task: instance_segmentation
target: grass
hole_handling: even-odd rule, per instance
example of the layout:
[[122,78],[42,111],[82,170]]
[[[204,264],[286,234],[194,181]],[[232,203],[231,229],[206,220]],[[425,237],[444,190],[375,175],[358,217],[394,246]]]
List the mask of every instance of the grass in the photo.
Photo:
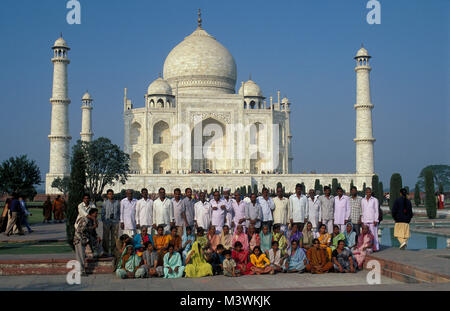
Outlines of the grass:
[[71,253],[72,251],[71,247],[67,243],[63,242],[47,242],[43,243],[37,242],[28,242],[26,243],[0,243],[0,255],[12,255],[35,254],[44,254],[67,253]]

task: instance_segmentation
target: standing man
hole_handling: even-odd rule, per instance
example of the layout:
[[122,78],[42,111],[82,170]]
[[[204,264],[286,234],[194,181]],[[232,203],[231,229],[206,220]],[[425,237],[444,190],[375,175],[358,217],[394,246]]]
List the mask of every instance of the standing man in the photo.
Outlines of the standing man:
[[[75,227],[76,228],[78,221],[81,217],[86,217],[88,214],[90,209],[95,208],[96,208],[95,204],[90,201],[90,195],[88,194],[84,194],[83,197],[82,201],[78,206],[78,215],[76,220]],[[55,214],[55,221],[56,219],[56,212]]]
[[236,191],[234,195],[234,199],[232,200],[233,218],[234,229],[233,232],[236,231],[237,227],[239,224],[243,226],[244,234],[246,231],[246,215],[247,203],[243,200],[241,200],[241,196],[239,191]]
[[98,211],[95,207],[89,210],[88,215],[78,218],[76,222],[76,226],[73,243],[75,248],[76,259],[80,264],[82,276],[86,276],[85,264],[85,260],[86,248],[89,245],[91,249],[95,249],[95,245],[99,243],[99,239],[96,234],[96,229],[98,225],[97,220]]
[[295,223],[299,231],[302,232],[303,230],[304,224],[308,219],[309,208],[308,203],[306,196],[302,194],[302,185],[297,183],[295,190],[296,193],[290,196],[289,201],[290,201],[289,206],[290,210],[289,211],[291,228]]
[[371,232],[374,237],[374,251],[379,251],[378,232],[378,227],[379,207],[379,203],[377,198],[373,197],[371,188],[367,186],[366,191],[366,197],[362,199],[361,203],[362,211],[362,222],[369,227]]
[[19,235],[24,235],[21,224],[20,217],[21,212],[21,208],[20,204],[18,200],[18,194],[13,192],[12,197],[13,197],[10,203],[10,212],[8,220],[7,227],[5,231],[6,236],[10,236],[12,233],[14,226],[16,226]]
[[230,188],[226,188],[225,190],[224,188],[224,194],[223,201],[225,202],[227,213],[226,212],[225,222],[228,226],[231,230],[232,229],[234,225],[233,220],[234,214],[233,216],[232,200],[230,196],[231,189]]
[[319,226],[319,221],[321,218],[321,207],[319,197],[319,195],[316,195],[316,193],[314,189],[310,189],[309,192],[308,202],[309,210],[309,219],[312,225],[312,230],[316,233]]
[[114,254],[115,250],[115,243],[118,236],[120,217],[120,203],[116,200],[114,200],[114,193],[112,189],[107,189],[107,197],[104,201],[102,205],[101,216],[103,227],[103,248],[106,254],[110,257]]
[[268,226],[269,232],[273,231],[272,230],[273,221],[273,217],[272,213],[275,208],[274,202],[273,202],[272,198],[269,197],[269,192],[267,188],[263,188],[262,191],[262,196],[258,197],[258,203],[260,204],[262,212],[262,227],[267,226]]
[[182,237],[183,235],[184,228],[185,224],[185,221],[182,214],[183,213],[182,204],[181,193],[181,189],[177,188],[174,191],[174,199],[173,197],[172,202],[174,213],[175,225],[177,229],[177,232],[178,236]]
[[341,233],[345,232],[346,228],[346,225],[349,220],[351,209],[350,204],[349,197],[344,195],[344,190],[340,187],[338,187],[336,191],[337,191],[337,197],[334,198],[334,225],[338,225]]
[[350,217],[349,221],[351,221],[353,225],[353,228],[356,233],[356,242],[361,230],[361,225],[362,223],[361,218],[362,212],[361,203],[362,199],[358,194],[356,186],[352,186],[351,189],[351,197],[349,198],[351,210]]
[[196,230],[197,229],[201,227],[205,230],[208,230],[211,223],[211,204],[207,201],[206,200],[206,196],[205,192],[200,192],[199,194],[199,198],[200,200],[194,205],[195,207],[195,218],[194,218]]
[[400,244],[400,249],[405,249],[407,245],[408,240],[410,236],[410,231],[409,224],[413,216],[412,206],[411,202],[407,197],[407,192],[405,188],[400,189],[400,196],[394,203],[392,211],[392,215],[395,221],[394,236],[399,240]]
[[256,230],[256,233],[259,233],[261,226],[262,214],[262,210],[261,206],[257,201],[257,197],[256,193],[252,193],[250,196],[250,203],[247,204],[246,212],[247,228],[251,227],[249,226],[253,224]]
[[174,217],[174,211],[172,201],[166,197],[165,188],[160,188],[158,192],[159,198],[154,201],[153,206],[153,229],[156,230],[158,226],[163,225],[165,234],[168,234],[170,231],[170,227],[175,226]]
[[133,238],[136,233],[136,210],[137,200],[133,197],[133,193],[131,189],[126,190],[126,198],[123,199],[120,204],[120,227],[123,231],[122,235],[123,233]]
[[153,222],[152,217],[153,219],[153,200],[149,198],[148,191],[145,187],[141,191],[142,198],[136,202],[136,226],[138,235],[141,231],[141,227],[145,227],[150,228],[149,234],[152,235],[151,229]]
[[321,219],[318,220],[322,223],[326,225],[328,233],[332,234],[333,232],[334,209],[334,198],[332,194],[331,196],[331,190],[329,186],[324,186],[324,195],[320,195],[319,199],[321,207]]
[[215,191],[213,194],[213,198],[210,202],[211,206],[211,223],[216,229],[216,234],[217,234],[221,233],[225,220],[226,215],[228,211],[227,206],[225,201],[220,199],[220,195],[219,191]]
[[195,206],[195,201],[192,197],[192,189],[190,188],[186,188],[185,191],[185,196],[182,201],[181,206],[181,214],[184,221],[184,226],[189,226],[191,229],[193,233],[195,228],[194,226],[195,210],[194,204]]
[[288,221],[289,209],[289,199],[284,196],[284,192],[282,187],[277,187],[277,196],[273,200],[275,208],[273,212],[274,225],[279,225],[281,229],[282,232],[287,232],[289,219]]
[[19,197],[19,202],[21,206],[21,220],[20,220],[22,225],[26,225],[25,226],[27,229],[29,234],[31,234],[33,231],[30,226],[28,220],[28,216],[30,216],[32,215],[28,210],[26,206],[26,204],[22,196]]

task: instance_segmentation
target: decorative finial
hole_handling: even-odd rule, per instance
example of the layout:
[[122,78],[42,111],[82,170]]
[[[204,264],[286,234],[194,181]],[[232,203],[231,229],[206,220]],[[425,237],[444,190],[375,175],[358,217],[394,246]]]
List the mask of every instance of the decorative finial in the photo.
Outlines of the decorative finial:
[[201,28],[202,28],[202,22],[201,13],[201,9],[198,9],[198,27]]
[[60,38],[63,38],[63,33],[61,31],[60,36]]
[[364,44],[362,42],[361,44],[361,48],[364,48]]
[[249,75],[249,80],[252,80],[252,77],[250,72]]
[[159,78],[161,78],[161,72],[159,72]]

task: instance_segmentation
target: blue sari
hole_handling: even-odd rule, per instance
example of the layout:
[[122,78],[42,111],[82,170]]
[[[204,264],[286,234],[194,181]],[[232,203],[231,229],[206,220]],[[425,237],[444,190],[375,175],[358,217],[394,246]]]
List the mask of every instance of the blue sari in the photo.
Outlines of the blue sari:
[[[136,249],[139,248],[144,247],[144,240],[143,242],[141,234],[137,234],[134,238],[133,240],[133,244]],[[153,246],[154,245],[152,236],[149,234],[147,234],[148,238],[149,238],[149,242],[151,242]]]
[[352,228],[350,234],[349,234],[346,229],[344,233],[345,238],[345,242],[347,247],[352,248],[356,245],[356,233],[353,229],[353,224],[350,222],[346,225],[350,224]]
[[[288,252],[289,257],[287,259],[289,264],[287,270],[294,270],[301,271],[305,269],[305,265],[304,260],[307,260],[306,254],[302,248],[298,247],[295,252],[296,253],[292,255],[292,250],[291,248]],[[284,269],[286,269],[285,266]]]
[[262,252],[265,253],[265,252],[270,250],[272,245],[272,233],[268,232],[268,234],[264,234],[262,231],[260,234],[260,247]]
[[[186,260],[187,255],[192,248],[192,246],[196,239],[195,240],[195,235],[194,235],[191,230],[191,234],[189,235],[187,235],[186,231],[186,227],[184,227],[184,229],[182,239],[182,249],[184,246],[184,248],[182,252],[182,256],[183,264],[185,263],[185,258]],[[185,243],[189,240],[191,240],[191,242],[185,246]]]

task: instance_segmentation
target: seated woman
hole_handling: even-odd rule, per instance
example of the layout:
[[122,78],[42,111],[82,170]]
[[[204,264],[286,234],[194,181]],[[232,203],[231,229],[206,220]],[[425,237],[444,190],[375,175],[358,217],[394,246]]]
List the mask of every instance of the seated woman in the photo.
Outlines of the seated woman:
[[206,261],[201,245],[196,241],[193,245],[191,250],[188,255],[186,259],[186,265],[185,269],[186,277],[193,278],[191,277],[196,277],[213,276],[212,266]]
[[233,237],[233,246],[234,244],[235,246],[236,242],[240,242],[241,246],[242,249],[246,251],[250,250],[249,249],[248,239],[247,234],[244,233],[243,226],[240,224],[239,224]]
[[137,256],[134,251],[134,247],[131,245],[127,245],[124,250],[118,263],[117,269],[116,270],[116,274],[119,278],[123,279],[128,278],[142,278],[146,276],[146,271],[143,266],[143,262],[141,257]]
[[308,260],[308,264],[306,266],[306,271],[310,272],[313,274],[320,274],[329,272],[333,265],[329,260],[325,249],[321,247],[320,243],[318,239],[313,239],[313,247],[308,250],[306,255]]
[[338,225],[334,225],[333,227],[332,242],[330,247],[331,251],[334,251],[337,247],[338,243],[340,240],[344,240],[345,242],[345,236],[344,234],[340,232],[340,229]]
[[272,246],[268,253],[268,257],[272,267],[275,273],[278,272],[282,272],[283,270],[283,261],[284,257],[281,256],[281,252],[278,247],[278,242],[273,240],[272,245]]
[[298,229],[298,228],[297,224],[293,224],[291,230],[287,232],[287,243],[288,243],[287,247],[287,251],[289,251],[292,244],[292,241],[297,241],[297,245],[301,248],[303,248],[302,243],[303,234]]
[[368,226],[363,224],[362,227],[362,231],[358,238],[358,242],[356,247],[355,247],[353,251],[353,255],[357,262],[359,268],[362,269],[365,259],[367,255],[373,252],[374,244],[374,238]]
[[170,236],[171,235],[165,235],[164,232],[164,226],[161,225],[157,227],[157,234],[153,236],[154,246],[155,249],[158,253],[159,257],[159,261],[158,265],[162,265],[163,263],[163,259],[165,255],[167,252],[167,247],[169,246]]
[[313,227],[311,222],[307,222],[306,226],[304,228],[302,233],[303,235],[302,239],[302,243],[303,247],[306,251],[313,246],[313,241],[315,237],[314,236]]
[[128,235],[124,234],[117,239],[116,240],[116,247],[114,251],[114,257],[113,261],[114,267],[118,268],[117,267],[117,265],[127,245],[133,245],[133,240]]
[[331,245],[331,236],[330,234],[326,232],[326,226],[327,225],[323,224],[321,225],[320,225],[318,233],[318,239],[320,243],[320,247],[326,250],[328,257],[329,260],[331,260],[331,254],[332,252],[330,247]]
[[253,273],[258,275],[262,274],[266,274],[269,273],[274,274],[274,271],[270,264],[269,260],[264,253],[262,253],[261,249],[259,246],[255,246],[253,250],[253,254],[250,255],[250,260],[252,265],[250,269]]
[[269,252],[269,251],[272,247],[272,234],[269,230],[268,226],[266,225],[264,225],[260,234],[260,243],[261,251],[268,256]]
[[195,240],[195,236],[192,232],[192,228],[189,226],[185,227],[184,226],[184,230],[182,240],[182,258],[184,263],[186,258],[186,257],[189,251],[190,251]]
[[236,262],[237,268],[243,276],[244,275],[253,274],[253,273],[250,268],[251,268],[252,264],[248,262],[248,258],[249,254],[248,250],[243,249],[241,242],[237,241],[234,245],[234,249],[232,252],[232,259]]
[[228,225],[224,225],[222,231],[220,240],[220,244],[222,244],[225,250],[231,250],[233,246],[233,236],[230,231],[230,229]]
[[209,241],[208,240],[206,236],[204,234],[204,230],[202,227],[198,227],[197,230],[196,240],[200,245],[202,249],[206,249],[208,246]]
[[153,248],[153,246],[151,242],[147,241],[144,245],[145,250],[142,256],[142,258],[144,262],[144,267],[146,271],[146,276],[149,277],[160,277],[164,275],[163,266],[158,266],[158,255],[157,251]]
[[290,248],[287,252],[287,257],[285,261],[285,264],[284,269],[289,273],[303,273],[305,270],[308,263],[307,258],[303,249],[299,247],[299,244],[297,240],[293,240],[291,243],[291,247]]
[[183,274],[185,268],[182,264],[181,256],[179,252],[175,252],[174,249],[173,245],[169,245],[168,247],[168,251],[164,256],[164,278],[180,278],[184,275]]
[[211,251],[214,252],[215,252],[218,244],[220,244],[220,237],[222,237],[218,234],[216,234],[216,227],[212,225],[211,225],[208,232],[207,237],[208,241],[208,245]]
[[178,233],[177,227],[174,226],[170,228],[169,243],[169,245],[173,245],[174,247],[174,251],[179,252],[181,253],[182,247],[182,240]]
[[256,229],[254,225],[252,224],[251,224],[248,229],[248,233],[247,233],[249,244],[249,249],[252,250],[257,246],[259,247],[260,245],[260,237],[258,233],[256,233]]
[[351,249],[356,246],[356,233],[353,229],[353,225],[350,221],[346,226],[346,230],[344,233],[345,239],[345,243],[347,247]]
[[153,244],[153,240],[152,236],[148,234],[148,230],[147,226],[142,226],[141,229],[141,233],[136,235],[135,236],[133,242],[135,248],[140,248],[145,246],[143,245],[147,242],[149,242]]
[[281,256],[283,256],[286,254],[287,246],[287,240],[283,232],[281,232],[281,226],[278,224],[277,224],[273,226],[273,241],[277,241],[279,246],[279,248],[281,251]]
[[348,273],[348,272],[355,273],[357,265],[355,260],[353,258],[352,253],[349,249],[345,247],[345,241],[343,240],[339,240],[337,248],[333,251],[332,255],[332,259],[335,272]]

